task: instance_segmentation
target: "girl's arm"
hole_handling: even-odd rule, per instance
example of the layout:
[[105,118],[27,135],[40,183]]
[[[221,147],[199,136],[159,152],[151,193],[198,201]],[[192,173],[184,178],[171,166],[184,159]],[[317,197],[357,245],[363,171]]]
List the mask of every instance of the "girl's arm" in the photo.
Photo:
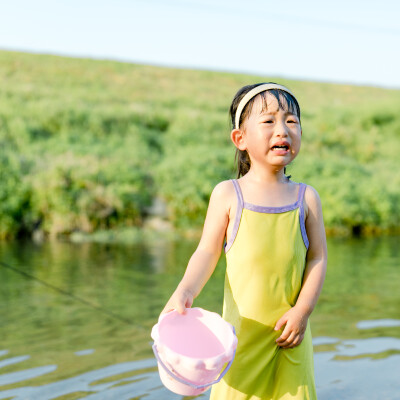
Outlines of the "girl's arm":
[[308,215],[305,223],[309,244],[302,287],[295,306],[283,315],[276,324],[275,330],[279,330],[285,323],[286,325],[281,335],[276,341],[278,345],[284,348],[294,347],[300,344],[303,339],[308,319],[314,308],[321,292],[326,273],[327,263],[327,250],[326,237],[323,220],[321,202],[318,194],[316,190],[308,185],[305,194],[305,200],[308,206]]
[[323,220],[321,202],[317,191],[313,188],[309,186],[310,190],[306,199],[309,209],[308,216],[305,223],[306,227],[307,235],[309,239],[309,248],[308,250],[302,288],[296,303],[296,307],[301,308],[308,317],[311,314],[317,302],[322,289],[325,277],[327,265],[327,248],[326,237]]
[[211,195],[202,235],[198,246],[194,253],[190,259],[185,273],[177,288],[167,303],[162,313],[175,309],[180,313],[184,313],[186,308],[192,307],[193,299],[197,297],[212,274],[220,257],[227,226],[229,219],[230,198],[232,193],[233,185],[228,181],[223,181],[216,186]]

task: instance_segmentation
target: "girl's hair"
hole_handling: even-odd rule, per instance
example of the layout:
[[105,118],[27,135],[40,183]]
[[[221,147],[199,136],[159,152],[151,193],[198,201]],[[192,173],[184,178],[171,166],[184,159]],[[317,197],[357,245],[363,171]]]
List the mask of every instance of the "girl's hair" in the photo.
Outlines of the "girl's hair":
[[[261,96],[263,103],[263,110],[267,110],[267,91],[277,99],[279,107],[280,108],[293,114],[299,118],[299,122],[301,123],[300,118],[300,107],[296,99],[288,92],[278,89],[270,89],[260,93],[249,100],[242,112],[239,122],[239,127],[251,113],[252,107],[257,96]],[[235,129],[235,116],[237,108],[241,100],[249,91],[258,86],[265,83],[257,83],[259,84],[248,85],[241,88],[235,95],[229,110],[232,129]],[[246,174],[250,168],[250,158],[246,150],[242,150],[236,149],[235,160],[237,163],[238,172],[237,179]],[[287,106],[281,101],[282,97],[286,100]],[[284,174],[286,174],[286,167],[284,167]],[[275,83],[273,82],[264,82],[267,83]],[[287,178],[291,178],[290,174]]]

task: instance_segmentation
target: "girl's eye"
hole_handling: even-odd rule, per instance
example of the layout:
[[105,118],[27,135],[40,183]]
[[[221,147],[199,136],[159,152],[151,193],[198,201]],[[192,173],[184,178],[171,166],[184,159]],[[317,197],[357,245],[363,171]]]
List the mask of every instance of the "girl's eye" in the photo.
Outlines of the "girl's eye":
[[272,120],[268,120],[264,121],[264,123],[271,123],[274,121]]

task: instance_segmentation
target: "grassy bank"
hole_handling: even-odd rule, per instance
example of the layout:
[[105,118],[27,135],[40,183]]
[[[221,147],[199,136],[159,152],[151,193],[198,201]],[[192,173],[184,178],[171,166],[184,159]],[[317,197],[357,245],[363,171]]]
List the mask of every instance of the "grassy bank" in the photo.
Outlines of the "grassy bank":
[[258,76],[165,68],[106,61],[80,59],[0,51],[0,77],[2,84],[0,95],[0,238],[6,238],[31,233],[38,230],[53,236],[75,232],[92,232],[100,230],[116,230],[126,227],[142,227],[151,212],[149,208],[156,197],[165,203],[171,224],[182,229],[201,229],[211,190],[218,181],[235,177],[234,148],[229,139],[228,107],[236,90],[245,84],[272,80],[286,85],[295,92],[302,108],[303,141],[300,155],[287,170],[294,181],[308,183],[317,189],[323,202],[325,223],[328,233],[377,233],[395,231],[400,225],[400,177],[398,173],[400,144],[400,90],[287,80],[272,76]]

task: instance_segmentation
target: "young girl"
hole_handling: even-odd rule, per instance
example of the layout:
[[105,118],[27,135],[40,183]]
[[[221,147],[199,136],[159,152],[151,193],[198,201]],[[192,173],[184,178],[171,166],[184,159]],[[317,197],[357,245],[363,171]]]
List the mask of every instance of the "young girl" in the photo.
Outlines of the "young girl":
[[231,138],[237,149],[239,179],[224,181],[216,185],[212,193],[200,243],[189,261],[185,275],[162,312],[174,309],[183,314],[192,304],[213,272],[219,258],[224,239],[227,265],[225,280],[223,317],[235,327],[238,338],[238,345],[234,362],[222,381],[212,387],[210,400],[260,399],[264,400],[317,399],[315,388],[312,339],[309,318],[320,294],[325,276],[327,260],[327,250],[320,198],[314,188],[303,183],[296,183],[285,175],[285,168],[299,153],[302,134],[299,105],[292,92],[286,87],[273,83],[248,85],[237,91],[230,108],[232,124]]

